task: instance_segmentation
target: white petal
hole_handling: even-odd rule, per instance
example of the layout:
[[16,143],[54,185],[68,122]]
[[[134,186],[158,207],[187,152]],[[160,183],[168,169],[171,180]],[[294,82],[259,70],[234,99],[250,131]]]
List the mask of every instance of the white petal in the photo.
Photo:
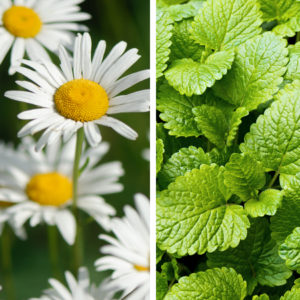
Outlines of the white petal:
[[27,196],[23,193],[8,189],[4,188],[0,188],[0,199],[6,201],[7,201],[15,203],[20,202],[27,200]]
[[45,98],[40,98],[42,97],[30,92],[20,91],[9,91],[5,93],[4,96],[13,100],[19,101],[35,105],[49,108],[53,107],[53,102]]
[[16,81],[17,84],[27,90],[33,92],[33,93],[38,95],[41,96],[41,97],[53,102],[53,95],[51,95],[42,90],[41,88],[34,84],[30,82],[26,81]]
[[7,53],[11,47],[15,39],[15,37],[11,35],[11,34],[6,31],[0,35],[0,45],[1,43],[0,52],[0,62],[1,64],[3,60]]
[[25,40],[22,38],[16,38],[15,42],[12,48],[11,59],[11,66],[9,70],[9,75],[13,75],[15,73],[15,69],[14,71],[13,67],[18,66],[20,66],[21,63],[18,60],[22,59],[24,55],[25,51]]
[[26,111],[25,111],[21,113],[17,116],[19,119],[26,120],[34,119],[39,118],[45,116],[47,116],[54,113],[53,109],[45,108],[41,108],[39,109],[34,109]]
[[81,49],[82,35],[80,34],[79,33],[77,37],[75,40],[74,52],[73,56],[74,72],[74,78],[76,79],[80,79],[82,78],[81,65]]
[[56,22],[69,22],[82,21],[87,20],[91,18],[91,15],[87,13],[81,12],[77,13],[76,13],[65,15],[57,15],[59,16],[51,15],[47,16],[49,17],[44,17],[43,20],[43,22],[47,23]]
[[96,82],[95,78],[96,74],[102,63],[102,62],[106,47],[106,42],[102,40],[102,41],[99,42],[93,58],[92,64],[92,68],[90,78],[90,80]]
[[122,104],[138,102],[138,101],[149,100],[150,102],[150,91],[148,88],[147,90],[143,90],[126,95],[124,95],[118,96],[109,100],[109,107],[114,106]]
[[64,300],[73,300],[73,298],[72,296],[65,286],[63,286],[60,282],[55,279],[49,279],[49,283],[62,298]]
[[78,285],[76,280],[72,274],[68,271],[66,271],[65,274],[66,280],[70,289],[71,293],[74,294]]
[[75,241],[76,229],[76,222],[74,216],[67,210],[60,210],[56,212],[55,217],[55,221],[63,237],[69,245],[73,245]]
[[89,30],[87,26],[81,24],[73,23],[55,23],[53,24],[44,24],[43,27],[47,29],[67,30],[76,31],[87,31]]
[[91,147],[95,147],[101,142],[102,138],[102,137],[99,130],[97,125],[92,122],[85,122],[84,125],[84,130],[87,140]]
[[59,55],[61,62],[61,68],[68,81],[72,81],[73,79],[73,73],[71,64],[71,60],[67,52],[64,47],[60,45],[59,48]]
[[109,107],[106,113],[109,114],[127,113],[130,112],[148,112],[150,109],[150,101],[148,100],[143,100],[145,101],[141,101],[132,103],[121,104],[116,106]]
[[83,267],[80,267],[78,271],[78,282],[81,287],[87,292],[88,292],[88,287],[89,289],[90,283],[89,274],[87,268]]
[[91,66],[91,51],[92,43],[90,35],[88,33],[84,33],[82,43],[82,60],[81,58],[82,66],[83,78],[88,79],[90,78]]
[[51,61],[51,59],[46,50],[42,47],[40,43],[39,43],[34,39],[28,38],[27,40],[26,38],[25,48],[26,46],[26,51],[30,59],[34,61],[36,60],[36,56],[35,58],[34,54],[48,61]]

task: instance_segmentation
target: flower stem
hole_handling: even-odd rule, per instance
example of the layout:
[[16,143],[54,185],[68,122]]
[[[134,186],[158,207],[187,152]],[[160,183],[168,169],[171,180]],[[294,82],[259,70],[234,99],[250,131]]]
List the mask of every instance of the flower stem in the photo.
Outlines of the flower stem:
[[77,132],[77,137],[75,155],[73,173],[73,204],[72,208],[74,216],[76,221],[77,227],[77,231],[75,239],[74,248],[74,253],[73,251],[74,257],[74,274],[77,274],[78,268],[82,266],[82,255],[83,257],[82,248],[82,240],[81,236],[82,232],[80,225],[81,226],[79,218],[79,212],[77,206],[77,188],[78,180],[80,173],[79,166],[82,149],[84,134],[83,128],[80,128]]
[[63,281],[63,279],[60,268],[59,259],[59,255],[57,237],[57,230],[55,226],[47,226],[48,228],[48,238],[49,256],[51,265],[52,273],[53,277],[60,281]]
[[279,171],[277,171],[274,175],[268,187],[266,188],[269,189],[272,187],[276,180],[279,174]]
[[8,227],[5,223],[2,235],[0,239],[1,241],[1,248],[2,264],[4,276],[3,281],[4,279],[4,291],[5,289],[7,299],[11,300],[15,300],[16,298],[13,276],[12,268],[11,247],[10,232],[8,231]]

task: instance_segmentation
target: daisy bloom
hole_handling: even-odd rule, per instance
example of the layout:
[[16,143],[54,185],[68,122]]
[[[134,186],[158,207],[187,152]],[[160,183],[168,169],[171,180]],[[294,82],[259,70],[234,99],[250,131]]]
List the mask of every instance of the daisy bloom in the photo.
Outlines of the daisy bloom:
[[71,59],[63,46],[59,45],[59,55],[61,62],[61,71],[52,63],[40,57],[37,62],[22,60],[23,63],[33,68],[35,71],[22,67],[15,67],[16,71],[22,74],[37,84],[17,81],[19,85],[29,91],[6,91],[5,96],[11,99],[36,105],[42,108],[22,112],[18,117],[25,120],[32,120],[22,128],[17,137],[22,137],[46,129],[36,145],[36,151],[42,149],[46,143],[50,145],[62,136],[65,142],[79,129],[83,127],[87,140],[92,147],[97,146],[102,140],[98,125],[102,125],[110,127],[128,139],[135,140],[138,136],[136,132],[124,123],[107,115],[119,113],[134,112],[144,112],[149,111],[150,90],[144,90],[126,95],[118,96],[121,92],[141,81],[149,78],[150,72],[146,70],[131,74],[120,79],[118,78],[140,58],[137,49],[132,49],[123,54],[127,43],[121,42],[114,47],[107,57],[103,60],[105,49],[105,41],[99,43],[92,61],[91,60],[91,39],[89,34],[85,33],[83,37],[79,34],[75,42],[74,54],[72,67]]
[[123,297],[127,295],[126,300],[133,300],[138,299],[143,300],[150,299],[150,212],[150,206],[149,201],[143,194],[136,194],[134,198],[137,211],[128,205],[124,207],[125,216],[121,219],[117,218],[113,218],[112,223],[112,230],[117,239],[111,237],[106,235],[99,235],[100,238],[112,244],[104,246],[99,250],[104,254],[109,254],[109,256],[105,256],[97,260],[95,264],[97,271],[110,270],[114,270],[111,282],[106,285],[105,290],[117,292],[117,291],[124,290]]
[[80,12],[80,7],[76,5],[85,1],[83,0],[0,0],[0,7],[1,24],[0,31],[0,64],[12,46],[11,59],[11,66],[9,70],[10,75],[15,74],[14,66],[20,66],[19,59],[22,59],[26,51],[30,59],[35,60],[34,53],[46,60],[51,61],[50,57],[44,47],[53,52],[57,52],[59,43],[64,45],[71,50],[74,44],[75,36],[71,31],[88,31],[86,26],[77,24],[72,22],[87,20],[91,18],[90,14]]
[[[49,225],[56,225],[67,243],[73,245],[76,231],[76,223],[73,215],[66,206],[72,204],[72,177],[76,138],[75,136],[62,147],[59,141],[46,148],[46,153],[34,151],[35,143],[31,137],[24,138],[18,149],[11,151],[9,155],[0,155],[0,164],[5,166],[5,171],[0,171],[0,199],[16,204],[7,209],[7,213],[13,218],[14,224],[19,229],[29,218],[31,227],[44,221]],[[84,149],[80,163],[81,168],[89,157],[89,162],[79,178],[78,183],[78,197],[77,206],[93,217],[105,230],[110,230],[110,216],[115,215],[115,209],[106,203],[100,195],[119,192],[123,190],[123,185],[117,182],[124,173],[120,162],[110,162],[95,167],[104,154],[108,153],[109,145],[103,141],[97,148]]]
[[65,276],[67,284],[68,284],[69,290],[61,283],[55,279],[49,279],[49,283],[53,288],[44,291],[44,295],[40,298],[30,298],[30,300],[112,300],[114,293],[104,292],[104,287],[109,283],[109,279],[105,279],[99,287],[96,287],[94,284],[90,285],[90,282],[88,270],[84,266],[78,270],[78,282],[70,272],[65,272]]

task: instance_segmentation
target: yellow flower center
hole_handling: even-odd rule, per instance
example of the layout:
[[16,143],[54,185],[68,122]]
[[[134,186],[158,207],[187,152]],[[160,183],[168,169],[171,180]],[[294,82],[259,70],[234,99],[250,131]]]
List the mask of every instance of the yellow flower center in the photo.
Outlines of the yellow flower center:
[[27,185],[26,192],[30,200],[34,201],[42,205],[46,205],[59,206],[64,203],[71,199],[72,195],[72,184],[70,180],[66,177],[58,173],[47,173],[45,174],[37,174],[33,176]]
[[7,208],[14,205],[15,203],[4,201],[0,201],[0,208]]
[[33,38],[39,33],[42,26],[42,23],[37,13],[33,10],[29,8],[21,6],[12,6],[11,8],[4,12],[2,21],[5,28],[13,35],[17,37],[28,38]]
[[108,97],[104,89],[98,84],[89,80],[83,79],[76,79],[66,83],[60,87],[57,91],[55,95],[55,105],[57,110],[60,114],[66,118],[71,119],[76,121],[85,122],[96,120],[102,117],[106,112],[109,106],[109,102]]
[[139,271],[150,271],[150,269],[151,268],[142,266],[136,265],[134,265],[135,269],[137,269]]

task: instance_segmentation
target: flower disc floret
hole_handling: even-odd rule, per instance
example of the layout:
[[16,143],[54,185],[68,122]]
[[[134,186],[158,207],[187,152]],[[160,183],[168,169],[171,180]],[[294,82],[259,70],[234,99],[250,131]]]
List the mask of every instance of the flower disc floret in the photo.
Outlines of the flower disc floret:
[[109,102],[108,97],[105,90],[98,84],[92,81],[84,79],[76,79],[66,83],[60,87],[57,91],[55,95],[55,106],[57,110],[60,114],[66,118],[71,119],[76,121],[85,122],[96,120],[102,117],[106,112],[109,107]]
[[72,184],[70,180],[66,177],[58,173],[54,173],[38,174],[34,175],[30,180],[26,188],[26,192],[29,198],[29,199],[42,205],[46,205],[59,206],[63,204],[69,200],[72,196]]
[[20,6],[12,6],[11,8],[4,12],[2,20],[5,28],[13,35],[17,37],[26,38],[32,38],[36,36],[40,32],[42,25],[41,19],[35,11],[29,8]]

